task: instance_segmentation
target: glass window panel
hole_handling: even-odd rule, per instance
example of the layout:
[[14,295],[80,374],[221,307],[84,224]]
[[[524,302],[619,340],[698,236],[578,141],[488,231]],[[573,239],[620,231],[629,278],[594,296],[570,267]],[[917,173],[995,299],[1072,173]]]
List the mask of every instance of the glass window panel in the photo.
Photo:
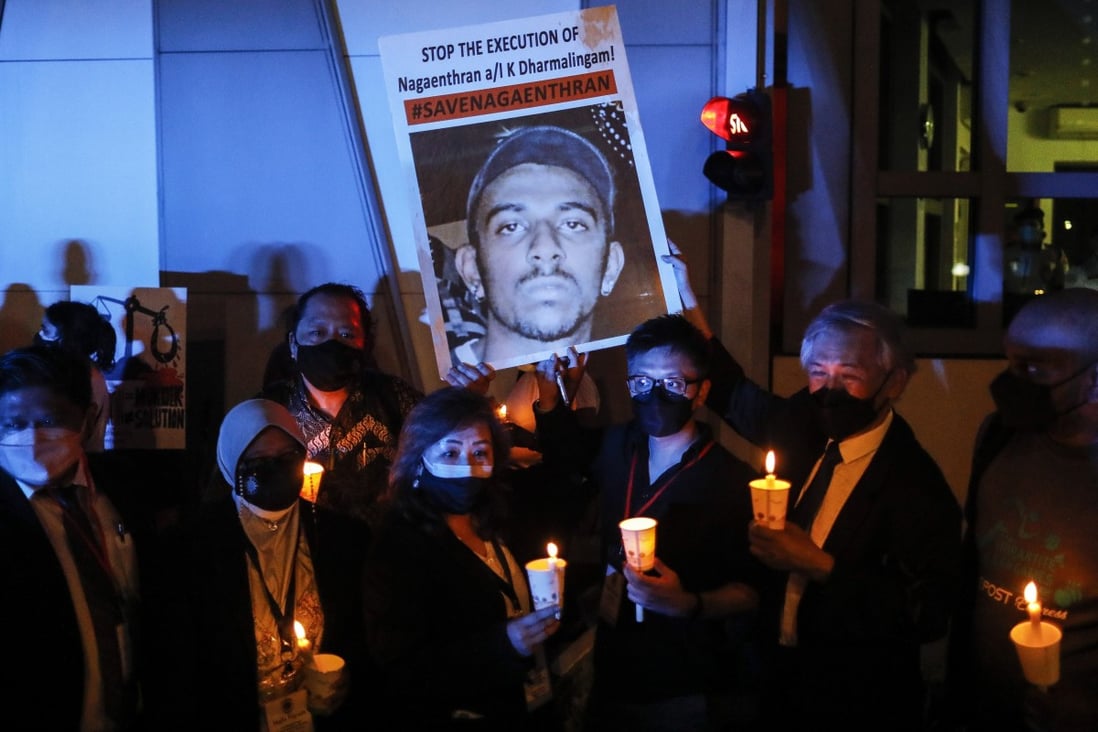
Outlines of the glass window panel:
[[887,0],[882,3],[881,27],[879,168],[883,170],[910,172],[921,171],[969,171],[972,148],[972,78],[975,30],[972,0],[958,0],[948,3],[913,3],[908,0]]
[[1011,17],[1007,170],[1014,172],[1051,172],[1061,162],[1098,163],[1098,5],[1089,0],[1012,0]]
[[895,198],[878,198],[877,207],[878,236],[877,277],[879,299],[897,312],[904,314],[912,327],[974,327],[974,313],[970,294],[973,208],[971,200],[963,198]]
[[1010,200],[1004,211],[1006,238],[1003,260],[1003,324],[1007,324],[1024,302],[1045,292],[1070,287],[1087,287],[1098,289],[1098,199],[1072,198]]

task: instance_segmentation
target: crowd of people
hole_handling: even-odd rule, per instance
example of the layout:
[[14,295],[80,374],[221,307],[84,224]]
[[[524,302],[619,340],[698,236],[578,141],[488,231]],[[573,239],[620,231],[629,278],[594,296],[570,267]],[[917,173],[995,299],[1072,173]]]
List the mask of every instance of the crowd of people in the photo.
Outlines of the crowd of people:
[[[809,324],[800,343],[805,388],[785,398],[754,382],[714,334],[697,301],[684,257],[671,241],[663,261],[674,270],[682,311],[629,324],[624,349],[631,418],[607,424],[581,345],[598,333],[596,313],[622,274],[626,253],[615,233],[615,179],[603,154],[574,131],[544,126],[515,131],[496,145],[473,181],[466,206],[468,241],[454,253],[453,266],[485,317],[482,335],[457,348],[445,385],[426,394],[374,365],[370,310],[357,287],[329,281],[302,294],[289,320],[283,358],[251,398],[229,407],[220,423],[209,485],[195,486],[197,508],[162,526],[130,512],[156,477],[130,469],[104,441],[111,413],[104,374],[113,366],[114,333],[91,305],[59,301],[47,308],[35,343],[0,355],[0,579],[10,592],[0,608],[9,661],[0,665],[0,697],[16,729],[124,732],[135,730],[389,730],[686,731],[839,729],[964,732],[1077,732],[1098,730],[1098,427],[1098,290],[1027,283],[1003,344],[1008,366],[989,386],[996,407],[979,432],[964,506],[896,406],[917,370],[901,317],[875,302],[844,300],[828,304]],[[718,420],[760,450],[774,451],[789,489],[784,526],[755,510],[748,484],[763,477],[718,440]],[[1026,680],[1010,632],[1026,612],[1059,628],[1058,678],[1046,685]],[[562,584],[536,591],[526,565],[563,539],[591,549],[545,560]],[[491,393],[497,361],[553,354],[522,369],[500,410]],[[621,522],[654,520],[656,541],[644,564],[622,543]],[[1040,216],[1025,220],[1025,256],[1041,254]],[[307,460],[324,468],[318,493],[302,492]],[[1025,276],[1063,267],[1033,267],[1019,254],[1009,272]],[[926,653],[945,645],[942,674],[928,674]],[[1041,605],[1021,594],[1030,578],[1040,586]]]
[[[1098,510],[1098,291],[1060,290],[1025,303],[1006,333],[1007,369],[989,386],[997,408],[980,430],[964,512],[941,472],[894,407],[916,370],[899,316],[874,303],[849,300],[827,305],[805,330],[801,351],[806,387],[784,398],[753,382],[713,334],[692,290],[684,259],[670,243],[683,310],[638,324],[624,345],[633,417],[623,424],[601,424],[584,354],[569,349],[525,370],[519,380],[529,414],[522,429],[501,420],[488,388],[497,373],[486,363],[456,363],[445,386],[427,395],[370,367],[370,313],[354,287],[327,283],[303,294],[287,338],[296,373],[226,411],[216,443],[216,487],[206,487],[200,510],[156,539],[155,560],[138,560],[145,548],[111,497],[136,477],[103,468],[94,339],[72,333],[65,307],[51,307],[36,343],[0,355],[0,572],[13,594],[0,611],[13,661],[0,670],[0,696],[35,715],[19,729],[82,730],[194,729],[793,730],[815,723],[887,730],[1092,730],[1098,728],[1098,566],[1092,521]],[[563,592],[574,600],[535,607],[524,566],[537,552],[525,535],[547,500],[595,506],[596,573],[567,573]],[[760,473],[723,448],[698,412],[704,406],[754,445],[775,451],[792,488],[784,529],[756,519],[746,485]],[[1041,586],[1044,616],[1062,630],[1058,682],[1045,687],[1027,682],[1009,636],[1026,605],[1020,589],[1031,578]],[[641,572],[626,561],[618,522],[641,515],[658,521],[654,568]],[[575,647],[571,623],[593,631],[585,692],[563,691],[556,655]],[[560,491],[512,457],[512,443],[522,443],[557,475],[582,475]],[[949,644],[944,677],[927,679],[921,653],[943,638]],[[327,467],[315,501],[300,495],[305,460]],[[335,680],[316,684],[318,658],[342,658]]]

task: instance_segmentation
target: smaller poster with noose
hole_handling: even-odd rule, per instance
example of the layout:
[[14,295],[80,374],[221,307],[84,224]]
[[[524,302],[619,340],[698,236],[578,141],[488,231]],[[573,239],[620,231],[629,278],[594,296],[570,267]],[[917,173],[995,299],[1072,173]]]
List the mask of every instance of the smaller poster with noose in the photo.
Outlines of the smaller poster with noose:
[[105,375],[110,393],[110,418],[107,425],[104,444],[107,449],[184,449],[186,445],[186,314],[187,292],[185,288],[92,286],[71,286],[70,299],[92,304],[116,332],[115,364]]

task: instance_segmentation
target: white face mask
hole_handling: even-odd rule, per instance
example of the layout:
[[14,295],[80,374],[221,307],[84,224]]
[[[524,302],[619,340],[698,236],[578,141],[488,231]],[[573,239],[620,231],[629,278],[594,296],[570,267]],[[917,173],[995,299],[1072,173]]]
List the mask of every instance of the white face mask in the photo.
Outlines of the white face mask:
[[83,455],[82,436],[79,432],[64,428],[51,427],[47,428],[27,428],[0,438],[0,467],[20,481],[36,488],[50,485],[72,468]]
[[438,478],[488,478],[492,476],[493,466],[484,464],[461,464],[433,463],[424,456],[422,462],[429,472]]

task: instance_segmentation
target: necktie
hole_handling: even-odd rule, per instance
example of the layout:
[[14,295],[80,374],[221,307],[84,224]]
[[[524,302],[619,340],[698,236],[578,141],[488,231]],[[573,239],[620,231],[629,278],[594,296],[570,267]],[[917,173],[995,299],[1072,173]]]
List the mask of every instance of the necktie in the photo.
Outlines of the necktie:
[[134,690],[124,677],[122,651],[120,647],[120,627],[124,622],[121,597],[110,570],[109,560],[97,532],[78,499],[75,485],[52,489],[51,494],[62,509],[63,523],[69,548],[81,582],[95,634],[105,713],[113,721],[124,727],[130,721],[134,705]]
[[815,475],[802,494],[791,515],[792,520],[804,529],[809,530],[829,487],[835,466],[843,460],[836,440],[829,440]]

